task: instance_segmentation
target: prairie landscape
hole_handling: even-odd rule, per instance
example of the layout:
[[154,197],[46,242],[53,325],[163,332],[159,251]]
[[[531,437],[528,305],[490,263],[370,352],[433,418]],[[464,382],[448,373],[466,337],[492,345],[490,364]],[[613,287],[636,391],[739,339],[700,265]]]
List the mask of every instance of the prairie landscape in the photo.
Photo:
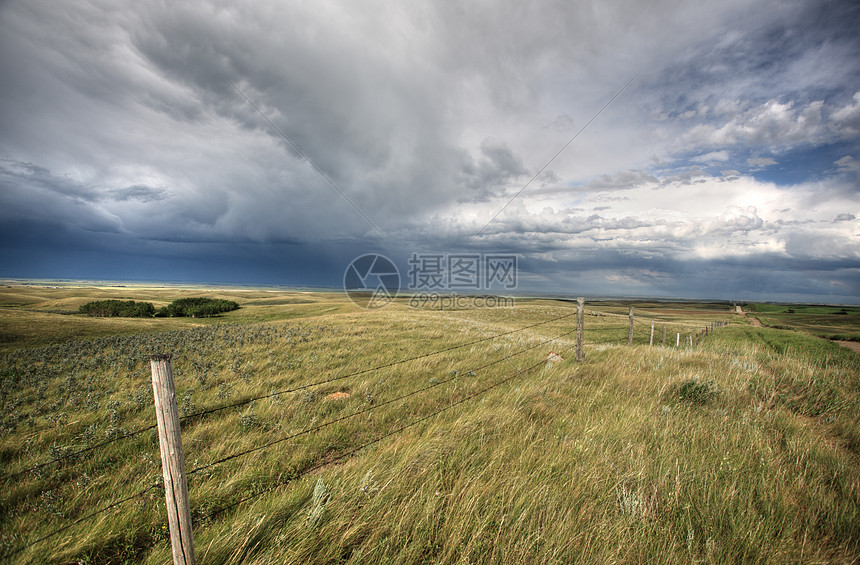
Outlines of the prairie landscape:
[[200,564],[529,564],[860,563],[860,22],[860,2],[818,0],[494,2],[110,2],[30,0],[0,3],[0,540],[0,564],[165,564],[193,551]]
[[[511,308],[420,310],[399,300],[379,310],[360,310],[341,293],[236,288],[32,286],[10,285],[0,289],[0,373],[2,397],[0,552],[9,563],[166,563],[171,557],[148,358],[155,353],[172,353],[197,555],[200,563],[576,563],[856,562],[860,555],[860,356],[803,330],[752,327],[730,303],[586,302],[583,362],[575,362],[576,301],[522,298]],[[236,300],[241,309],[211,318],[93,318],[74,313],[87,301],[109,299],[150,301],[157,307],[190,295]],[[856,309],[837,315],[844,333],[855,335],[860,325]],[[636,313],[632,345],[628,346],[628,307]]]

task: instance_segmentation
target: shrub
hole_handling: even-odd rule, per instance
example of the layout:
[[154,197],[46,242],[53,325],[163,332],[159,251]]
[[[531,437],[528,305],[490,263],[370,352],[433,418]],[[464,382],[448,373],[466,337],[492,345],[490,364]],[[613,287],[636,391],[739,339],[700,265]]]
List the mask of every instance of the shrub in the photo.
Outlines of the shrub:
[[707,381],[700,381],[697,379],[690,379],[681,383],[677,389],[678,399],[684,401],[697,405],[704,405],[710,402],[716,394],[716,392],[713,384]]
[[216,299],[200,297],[192,297],[175,300],[168,305],[159,309],[156,315],[166,317],[190,317],[194,318],[215,316],[221,313],[236,310],[239,306],[237,302],[221,299]]
[[155,315],[155,309],[152,303],[144,302],[126,301],[116,300],[102,300],[89,302],[79,307],[79,313],[86,314],[92,317],[151,317]]

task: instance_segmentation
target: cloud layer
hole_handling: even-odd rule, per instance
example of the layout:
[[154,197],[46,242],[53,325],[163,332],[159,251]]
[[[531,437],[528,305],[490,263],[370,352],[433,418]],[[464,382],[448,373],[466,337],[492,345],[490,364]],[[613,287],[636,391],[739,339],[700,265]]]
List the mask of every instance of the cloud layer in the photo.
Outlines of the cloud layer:
[[860,295],[860,213],[857,163],[860,158],[860,12],[853,2],[807,0],[706,3],[671,1],[432,3],[397,5],[374,1],[298,3],[192,1],[169,7],[157,2],[33,2],[0,4],[0,216],[2,276],[144,278],[336,285],[353,254],[379,250],[401,260],[413,251],[501,251],[521,254],[522,284],[540,291],[856,301]]

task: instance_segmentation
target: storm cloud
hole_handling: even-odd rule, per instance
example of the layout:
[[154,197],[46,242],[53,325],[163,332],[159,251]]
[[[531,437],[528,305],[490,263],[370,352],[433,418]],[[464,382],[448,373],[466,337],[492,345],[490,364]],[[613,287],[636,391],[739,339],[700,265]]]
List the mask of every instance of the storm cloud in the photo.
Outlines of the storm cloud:
[[856,302],[860,277],[860,38],[860,7],[851,2],[801,0],[704,2],[611,0],[607,1],[388,4],[384,2],[133,2],[33,0],[0,4],[0,276],[188,280],[223,282],[338,285],[350,258],[365,252],[384,252],[402,266],[411,252],[502,252],[519,254],[522,290],[671,296],[754,297]]

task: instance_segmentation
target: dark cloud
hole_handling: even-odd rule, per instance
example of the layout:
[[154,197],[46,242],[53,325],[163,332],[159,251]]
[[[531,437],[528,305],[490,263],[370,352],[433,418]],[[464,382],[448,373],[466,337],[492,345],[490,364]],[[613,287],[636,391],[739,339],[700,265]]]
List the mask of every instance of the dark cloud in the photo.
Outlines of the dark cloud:
[[49,169],[27,162],[21,162],[3,158],[0,162],[0,182],[10,191],[15,189],[26,190],[40,190],[82,201],[93,202],[101,198],[101,194],[97,189],[67,177],[55,176]]
[[[540,2],[383,4],[222,3],[194,0],[175,5],[69,2],[62,9],[45,0],[0,4],[0,260],[2,275],[148,278],[336,285],[352,254],[375,249],[400,257],[419,249],[501,251],[521,254],[533,285],[562,285],[572,271],[592,288],[644,289],[656,293],[764,291],[768,285],[788,295],[817,294],[850,296],[857,286],[846,281],[858,257],[857,235],[850,231],[857,209],[859,43],[857,7],[847,2],[806,0],[693,4],[672,0],[605,0],[589,3]],[[385,239],[338,194],[339,189],[389,237]],[[638,71],[638,77],[609,105],[605,105]],[[296,144],[327,180],[291,145]]]
[[462,169],[465,184],[471,191],[461,199],[465,200],[487,200],[490,196],[497,195],[512,181],[522,177],[528,173],[520,158],[516,156],[508,145],[502,140],[494,138],[485,138],[481,144],[480,149],[481,156],[476,160],[467,157]]
[[135,185],[120,189],[114,190],[111,194],[115,200],[122,201],[136,200],[142,202],[149,202],[163,200],[167,197],[166,190],[162,189],[153,188],[143,185]]

